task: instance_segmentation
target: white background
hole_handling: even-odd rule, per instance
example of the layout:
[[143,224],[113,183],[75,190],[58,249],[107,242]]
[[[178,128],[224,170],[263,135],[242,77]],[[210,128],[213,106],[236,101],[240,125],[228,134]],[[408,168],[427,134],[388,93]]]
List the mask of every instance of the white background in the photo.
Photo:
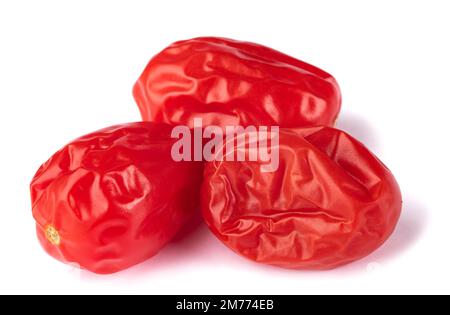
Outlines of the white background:
[[[0,293],[134,293],[157,294],[280,294],[347,293],[450,293],[450,210],[449,159],[450,8],[447,1],[239,1],[19,1],[1,1],[0,11]],[[36,240],[27,186],[38,167],[58,149],[72,139],[89,132],[114,124],[139,120],[140,116],[131,95],[131,88],[150,58],[173,41],[204,35],[223,36],[262,43],[316,65],[332,73],[340,83],[343,95],[343,109],[338,126],[366,143],[391,169],[400,183],[404,196],[403,213],[396,232],[383,247],[367,258],[336,270],[324,272],[289,271],[248,262],[225,248],[203,226],[186,239],[169,246],[156,257],[141,265],[112,276],[98,276],[61,264],[45,254]]]

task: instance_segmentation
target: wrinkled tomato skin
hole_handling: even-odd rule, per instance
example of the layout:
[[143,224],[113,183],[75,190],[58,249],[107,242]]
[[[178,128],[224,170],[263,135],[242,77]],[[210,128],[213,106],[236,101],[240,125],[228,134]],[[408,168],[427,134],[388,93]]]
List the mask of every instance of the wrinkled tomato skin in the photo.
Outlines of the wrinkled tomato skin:
[[359,142],[342,131],[327,127],[313,127],[297,129],[280,129],[280,164],[276,172],[262,173],[259,162],[218,161],[208,163],[205,167],[201,201],[203,215],[212,232],[225,244],[237,253],[254,261],[288,268],[305,269],[331,269],[367,256],[383,244],[393,232],[401,212],[402,200],[399,186],[390,171],[367,149]]
[[[199,193],[203,165],[195,162],[174,162],[171,156],[171,147],[175,140],[170,137],[172,128],[164,124],[141,122],[110,127],[82,137],[70,143],[57,153],[39,169],[31,184],[32,211],[36,221],[38,238],[45,250],[52,256],[66,263],[72,263],[96,273],[107,274],[119,271],[139,263],[153,256],[165,245],[172,240],[199,209]],[[57,231],[57,236],[52,239],[48,237],[49,226]]]
[[297,127],[323,125],[333,126],[341,108],[341,95],[339,87],[335,79],[323,70],[267,47],[258,44],[214,37],[204,37],[177,42],[165,49],[151,60],[134,86],[133,93],[144,120],[168,123],[174,125],[187,125],[193,129],[193,118],[202,118],[204,125],[217,125],[223,127],[228,125]]

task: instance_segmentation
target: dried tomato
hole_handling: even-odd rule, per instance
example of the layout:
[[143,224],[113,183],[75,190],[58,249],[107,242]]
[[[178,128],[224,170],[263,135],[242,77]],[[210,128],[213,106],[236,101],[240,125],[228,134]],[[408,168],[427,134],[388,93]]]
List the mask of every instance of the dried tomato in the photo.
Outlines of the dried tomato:
[[193,128],[193,118],[202,118],[205,125],[234,125],[249,126],[276,125],[282,127],[300,127],[312,125],[333,125],[340,110],[341,96],[338,84],[332,76],[321,69],[259,44],[212,37],[206,37],[177,42],[165,49],[151,60],[135,85],[133,92],[144,120],[186,125]]
[[[400,215],[402,202],[399,187],[391,172],[362,144],[344,132],[328,127],[311,127],[296,129],[281,129],[279,135],[279,166],[275,172],[261,172],[262,161],[215,161],[206,164],[201,199],[203,216],[213,233],[224,243],[236,252],[254,261],[290,268],[319,269],[329,269],[359,259],[369,254],[383,244],[393,231]],[[238,148],[234,145],[234,154]]]
[[201,184],[202,165],[194,162],[174,162],[171,156],[171,149],[175,139],[171,138],[171,127],[164,124],[141,122],[121,125],[107,128],[80,138],[70,143],[57,153],[39,169],[31,184],[32,209],[37,225],[38,239],[49,254],[64,262],[75,263],[84,268],[97,273],[113,273],[141,262],[153,256],[183,228],[198,209],[200,182]]

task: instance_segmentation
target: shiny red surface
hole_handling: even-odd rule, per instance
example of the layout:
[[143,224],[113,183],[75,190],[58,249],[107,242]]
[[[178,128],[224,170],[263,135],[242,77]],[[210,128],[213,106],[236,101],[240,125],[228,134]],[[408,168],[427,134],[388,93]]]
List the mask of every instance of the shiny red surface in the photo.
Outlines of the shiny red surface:
[[[191,162],[176,163],[172,159],[170,153],[172,145],[175,140],[170,138],[171,127],[163,124],[151,123],[132,123],[107,128],[80,138],[70,143],[57,153],[39,169],[31,184],[32,207],[37,226],[38,237],[45,250],[54,257],[65,262],[75,263],[86,269],[98,273],[113,273],[143,261],[153,256],[179,232],[198,209],[199,193],[202,170],[202,164]],[[49,225],[58,231],[61,241],[59,245],[52,244],[47,238],[45,232]]]
[[340,110],[341,96],[337,83],[331,75],[311,65],[264,46],[252,43],[212,37],[206,37],[176,42],[151,59],[149,63],[134,87],[133,93],[144,120],[187,125],[193,128],[193,118],[203,118],[204,125],[244,125],[294,127],[314,125],[333,125]]
[[232,250],[254,261],[291,268],[318,269],[329,269],[364,257],[382,245],[393,231],[400,215],[402,202],[400,190],[391,172],[367,149],[359,142],[342,131],[326,127],[312,127],[303,129],[285,129],[280,131],[280,164],[278,170],[272,173],[261,173],[259,162],[238,162],[234,161],[212,162],[206,164],[201,198],[203,216],[213,233]]

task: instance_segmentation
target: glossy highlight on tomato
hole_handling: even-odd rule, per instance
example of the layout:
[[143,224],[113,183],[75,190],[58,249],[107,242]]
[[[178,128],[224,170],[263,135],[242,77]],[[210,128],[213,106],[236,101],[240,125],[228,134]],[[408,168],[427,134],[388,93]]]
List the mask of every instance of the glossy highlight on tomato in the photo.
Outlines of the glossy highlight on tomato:
[[179,231],[185,227],[198,210],[199,194],[202,172],[202,163],[190,162],[174,162],[171,156],[171,148],[176,139],[171,138],[172,127],[158,123],[141,122],[115,126],[98,131],[75,140],[59,151],[39,169],[31,184],[32,211],[36,222],[38,238],[45,250],[54,257],[66,263],[74,263],[85,269],[101,274],[114,273],[139,263],[151,257],[175,237]]
[[361,143],[342,131],[327,127],[312,127],[308,128],[281,129],[279,136],[279,169],[273,172],[261,172],[260,161],[217,161],[206,163],[201,198],[203,216],[213,233],[226,245],[239,254],[254,261],[288,268],[311,269],[329,269],[348,263],[366,256],[382,245],[392,233],[400,216],[402,201],[399,187],[391,172]]
[[133,93],[142,115],[143,120],[169,123],[173,125],[187,125],[192,128],[194,118],[202,118],[205,125],[218,125],[223,127],[228,125],[298,127],[317,125],[333,126],[341,108],[341,93],[336,80],[328,73],[316,67],[272,49],[258,44],[215,37],[201,37],[174,43],[152,58],[135,85]]

